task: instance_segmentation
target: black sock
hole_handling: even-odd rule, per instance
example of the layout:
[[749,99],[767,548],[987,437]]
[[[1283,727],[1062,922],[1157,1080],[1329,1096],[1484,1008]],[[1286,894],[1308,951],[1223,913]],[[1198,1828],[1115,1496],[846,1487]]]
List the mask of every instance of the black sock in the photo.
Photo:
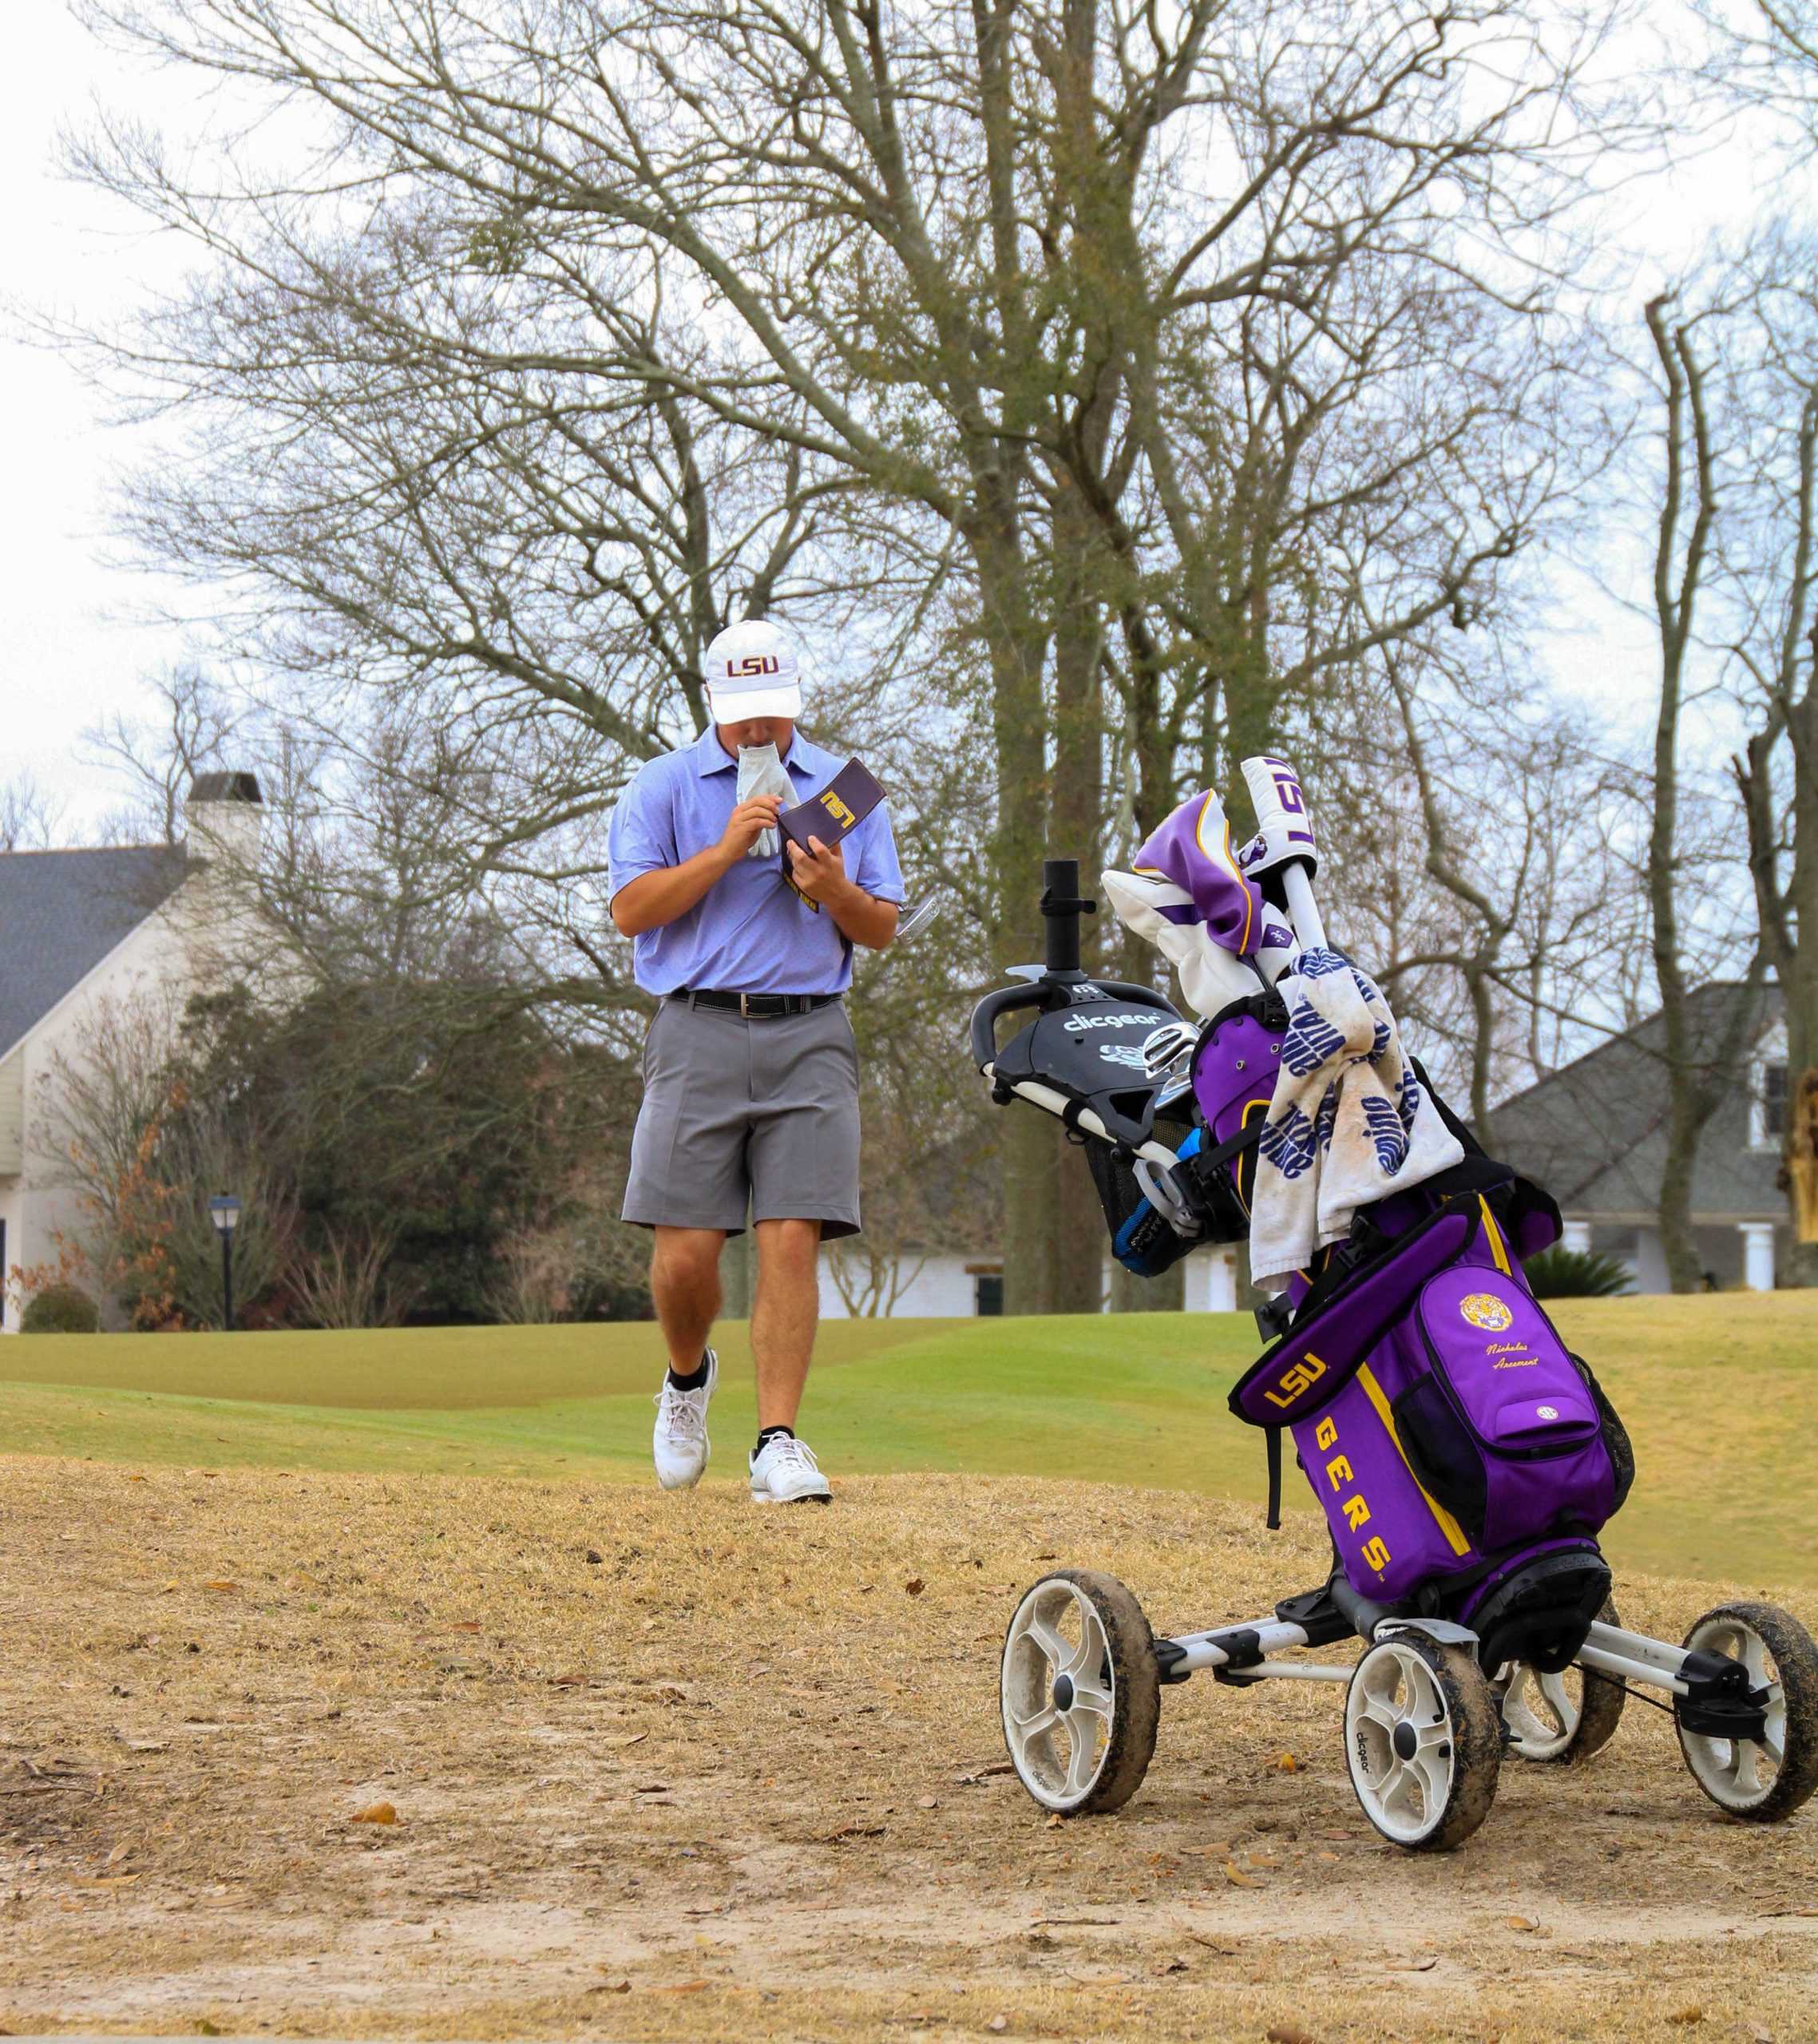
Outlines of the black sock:
[[792,1439],[795,1438],[792,1427],[779,1425],[763,1428],[758,1432],[755,1455],[761,1455],[770,1440],[778,1436],[784,1436]]
[[694,1371],[686,1375],[678,1374],[671,1363],[667,1373],[666,1381],[672,1388],[683,1392],[694,1392],[704,1388],[707,1381],[708,1365],[705,1353]]

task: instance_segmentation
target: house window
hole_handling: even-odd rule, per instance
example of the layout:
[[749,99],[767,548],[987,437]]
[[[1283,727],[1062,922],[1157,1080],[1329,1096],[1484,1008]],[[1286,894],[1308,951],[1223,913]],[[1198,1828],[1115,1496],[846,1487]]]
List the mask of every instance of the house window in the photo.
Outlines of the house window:
[[980,1317],[1001,1317],[1004,1311],[1004,1278],[1001,1271],[995,1273],[979,1273],[975,1277],[975,1312]]
[[1761,1138],[1764,1147],[1779,1147],[1784,1141],[1786,1130],[1788,1067],[1783,1061],[1764,1064],[1761,1072]]

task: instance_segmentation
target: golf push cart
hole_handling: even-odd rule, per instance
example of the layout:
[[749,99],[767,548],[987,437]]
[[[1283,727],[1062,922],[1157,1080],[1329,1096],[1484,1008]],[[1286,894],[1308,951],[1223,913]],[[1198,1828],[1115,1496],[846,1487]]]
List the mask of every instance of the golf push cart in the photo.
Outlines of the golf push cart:
[[[1545,1192],[1485,1155],[1412,1062],[1409,1068],[1464,1151],[1463,1162],[1358,1210],[1349,1237],[1321,1250],[1256,1317],[1268,1347],[1229,1397],[1235,1416],[1263,1430],[1269,1460],[1269,1525],[1277,1526],[1282,1434],[1325,1511],[1334,1553],[1328,1581],[1242,1621],[1158,1638],[1133,1593],[1111,1575],[1066,1567],[1043,1576],[1018,1601],[1001,1653],[1001,1718],[1010,1761],[1037,1804],[1069,1816],[1117,1809],[1136,1792],[1153,1756],[1162,1691],[1203,1671],[1231,1687],[1293,1678],[1342,1687],[1345,1762],[1357,1800],[1379,1832],[1410,1850],[1454,1848],[1485,1820],[1506,1752],[1532,1763],[1583,1759],[1612,1738],[1630,1693],[1658,1691],[1674,1717],[1685,1761],[1701,1790],[1732,1816],[1768,1823],[1787,1818],[1818,1788],[1818,1650],[1800,1622],[1778,1606],[1741,1602],[1706,1611],[1677,1646],[1623,1629],[1596,1535],[1622,1503],[1634,1474],[1627,1436],[1586,1362],[1570,1353],[1527,1285],[1523,1263],[1559,1238],[1559,1210]],[[1046,864],[1047,961],[978,1004],[970,1048],[998,1103],[1022,1101],[1059,1117],[1087,1155],[1120,1262],[1152,1276],[1198,1246],[1245,1240],[1290,1012],[1315,973],[1350,967],[1328,947],[1312,889],[1317,854],[1298,779],[1282,760],[1245,763],[1260,833],[1235,859],[1215,796],[1197,797],[1189,841],[1265,908],[1211,964],[1181,965],[1182,984],[1204,1016],[1188,1021],[1152,988],[1087,976],[1079,966],[1079,877],[1075,861]],[[1162,884],[1156,849],[1183,810],[1139,852],[1135,873],[1104,876],[1120,913],[1180,964],[1190,892]],[[1281,1657],[1357,1639],[1362,1650],[1344,1665]],[[1131,889],[1147,886],[1159,909],[1133,914]]]

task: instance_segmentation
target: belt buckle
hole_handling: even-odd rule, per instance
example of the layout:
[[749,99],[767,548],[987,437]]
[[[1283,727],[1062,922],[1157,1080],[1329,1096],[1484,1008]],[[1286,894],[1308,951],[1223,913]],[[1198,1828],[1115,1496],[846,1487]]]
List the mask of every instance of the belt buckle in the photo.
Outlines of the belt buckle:
[[739,995],[739,1012],[742,1019],[750,1019],[749,994],[742,992]]

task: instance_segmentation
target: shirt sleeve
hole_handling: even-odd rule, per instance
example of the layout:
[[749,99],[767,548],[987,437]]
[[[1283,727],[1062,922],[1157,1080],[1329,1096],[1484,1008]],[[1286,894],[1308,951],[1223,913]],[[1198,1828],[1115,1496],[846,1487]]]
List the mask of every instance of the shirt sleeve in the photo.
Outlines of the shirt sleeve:
[[857,857],[850,872],[854,883],[874,898],[901,905],[905,897],[905,890],[887,804],[880,804],[855,834]]
[[612,814],[608,837],[608,901],[628,884],[647,873],[675,865],[678,861],[671,795],[666,776],[655,774],[648,766],[638,773],[621,794]]

